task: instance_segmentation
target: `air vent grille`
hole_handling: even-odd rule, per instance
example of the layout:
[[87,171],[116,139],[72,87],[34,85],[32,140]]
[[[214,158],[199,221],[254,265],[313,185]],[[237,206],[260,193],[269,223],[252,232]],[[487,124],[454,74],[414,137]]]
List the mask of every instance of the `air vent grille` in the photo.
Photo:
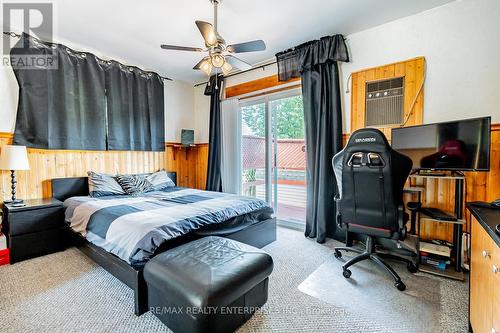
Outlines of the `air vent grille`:
[[386,80],[366,83],[366,105],[365,126],[379,126],[399,124],[403,122],[404,94],[404,77]]

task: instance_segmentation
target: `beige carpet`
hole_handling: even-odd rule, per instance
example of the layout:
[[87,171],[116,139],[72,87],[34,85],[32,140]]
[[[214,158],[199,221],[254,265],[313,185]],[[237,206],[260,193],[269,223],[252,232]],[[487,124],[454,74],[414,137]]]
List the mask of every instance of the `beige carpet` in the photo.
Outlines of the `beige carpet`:
[[[403,295],[391,292],[391,297],[401,297],[395,303],[404,305],[404,297],[422,298],[421,307],[405,309],[416,313],[409,317],[401,316],[400,308],[397,313],[376,313],[383,318],[374,322],[365,312],[368,307],[377,307],[377,301],[366,297],[353,297],[353,290],[337,302],[331,298],[322,300],[302,292],[297,288],[305,281],[311,283],[321,270],[329,269],[331,276],[330,284],[321,288],[340,288],[345,281],[341,274],[341,262],[334,260],[331,249],[337,242],[331,241],[321,245],[305,238],[302,233],[279,227],[277,241],[264,248],[274,257],[275,269],[270,280],[270,291],[269,300],[265,307],[238,331],[245,332],[408,332],[404,328],[412,325],[409,321],[419,317],[424,321],[431,310],[439,322],[439,332],[467,332],[467,283],[448,280],[420,274],[412,278],[411,286],[417,286],[420,279],[424,285],[432,278],[435,296],[419,295],[419,288],[408,288]],[[65,251],[7,266],[0,266],[0,332],[170,332],[167,328],[150,313],[137,317],[133,313],[132,291],[76,249],[72,248]],[[381,271],[352,268],[354,277],[364,273],[363,279],[368,279],[373,274],[377,274],[371,285],[363,285],[362,288],[384,288],[393,281]],[[342,295],[342,290],[335,290],[335,296]],[[351,306],[359,302],[364,302],[362,307]],[[397,266],[397,270],[402,273],[405,268]],[[339,274],[332,274],[336,269]]]

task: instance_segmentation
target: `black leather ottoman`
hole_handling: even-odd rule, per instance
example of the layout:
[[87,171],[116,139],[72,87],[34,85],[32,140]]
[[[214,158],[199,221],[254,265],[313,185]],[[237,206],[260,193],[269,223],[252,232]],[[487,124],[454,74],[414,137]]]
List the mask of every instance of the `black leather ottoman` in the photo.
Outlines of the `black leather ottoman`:
[[203,238],[180,246],[155,256],[144,267],[144,277],[147,284],[149,308],[162,322],[175,332],[232,332],[249,319],[254,312],[268,300],[268,278],[273,268],[272,258],[262,250],[230,239],[212,236]]

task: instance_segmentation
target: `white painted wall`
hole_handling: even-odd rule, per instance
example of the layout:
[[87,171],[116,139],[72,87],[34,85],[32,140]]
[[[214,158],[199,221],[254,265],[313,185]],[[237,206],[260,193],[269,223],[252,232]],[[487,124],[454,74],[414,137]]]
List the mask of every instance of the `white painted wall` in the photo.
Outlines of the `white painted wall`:
[[[427,76],[424,89],[424,122],[427,123],[492,115],[494,123],[500,121],[500,0],[459,0],[442,6],[347,36],[347,42],[351,56],[351,62],[340,64],[342,91],[343,117],[343,132],[350,132],[350,93],[345,93],[348,77],[351,72],[363,69],[409,59],[418,56],[425,56],[427,63]],[[258,70],[232,77],[227,80],[227,86],[233,85],[276,74],[277,70],[276,66],[270,66],[264,71]],[[195,103],[195,117],[208,106]],[[197,132],[207,132],[205,123],[198,122]]]
[[210,97],[204,95],[205,85],[201,85],[194,88],[194,111],[193,109],[195,120],[195,143],[209,143],[209,131],[210,101]]
[[164,85],[165,89],[165,119],[166,123],[165,128],[166,135],[165,140],[168,142],[180,142],[181,138],[181,129],[195,129],[194,98],[194,92],[192,84],[190,84],[178,80],[174,81],[165,81]]
[[[345,92],[347,78],[350,73],[357,70],[381,65],[424,55],[427,62],[427,76],[424,88],[424,122],[427,123],[492,115],[494,122],[500,122],[500,0],[460,0],[415,15],[404,18],[370,29],[347,36],[352,62],[342,64],[343,88]],[[344,130],[349,132],[350,116],[350,94],[343,93],[344,113]]]
[[[229,77],[226,81],[226,87],[232,86],[251,81],[277,74],[277,64],[272,64],[261,69],[257,69],[247,72],[235,76]],[[270,59],[273,60],[275,59]]]
[[15,119],[17,111],[18,93],[18,86],[17,81],[13,72],[11,68],[1,65],[0,70],[0,132],[7,132],[12,133],[14,130]]
[[[419,56],[425,56],[427,61],[427,79],[425,85],[424,110],[424,123],[491,115],[494,122],[500,122],[500,87],[498,83],[500,76],[500,0],[459,0],[430,10],[347,36],[352,62],[341,64],[341,76],[342,90],[345,91],[347,78],[350,73],[360,69],[378,66]],[[203,95],[204,86],[194,88],[189,84],[177,80],[165,83],[166,115],[166,141],[180,141],[180,132],[182,128],[195,129],[195,142],[200,143],[208,142],[209,120],[209,97]],[[0,132],[13,132],[17,104],[18,86],[11,69],[0,66]],[[230,86],[276,74],[277,68],[273,64],[264,69],[252,71],[227,79],[226,86]],[[344,132],[350,132],[350,94],[344,92],[342,98],[344,114]],[[90,49],[85,47],[79,48],[75,49]]]

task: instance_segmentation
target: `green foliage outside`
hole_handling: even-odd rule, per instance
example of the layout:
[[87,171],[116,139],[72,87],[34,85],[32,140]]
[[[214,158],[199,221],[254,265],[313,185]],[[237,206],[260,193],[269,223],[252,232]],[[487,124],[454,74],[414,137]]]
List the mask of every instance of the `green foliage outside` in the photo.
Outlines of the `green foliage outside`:
[[[271,109],[276,111],[272,113],[272,120],[275,125],[276,123],[277,139],[304,139],[304,118],[302,96],[294,96],[294,97],[273,101],[269,104]],[[247,126],[250,128],[255,135],[265,137],[265,109],[264,104],[258,104],[242,108],[242,117]]]

